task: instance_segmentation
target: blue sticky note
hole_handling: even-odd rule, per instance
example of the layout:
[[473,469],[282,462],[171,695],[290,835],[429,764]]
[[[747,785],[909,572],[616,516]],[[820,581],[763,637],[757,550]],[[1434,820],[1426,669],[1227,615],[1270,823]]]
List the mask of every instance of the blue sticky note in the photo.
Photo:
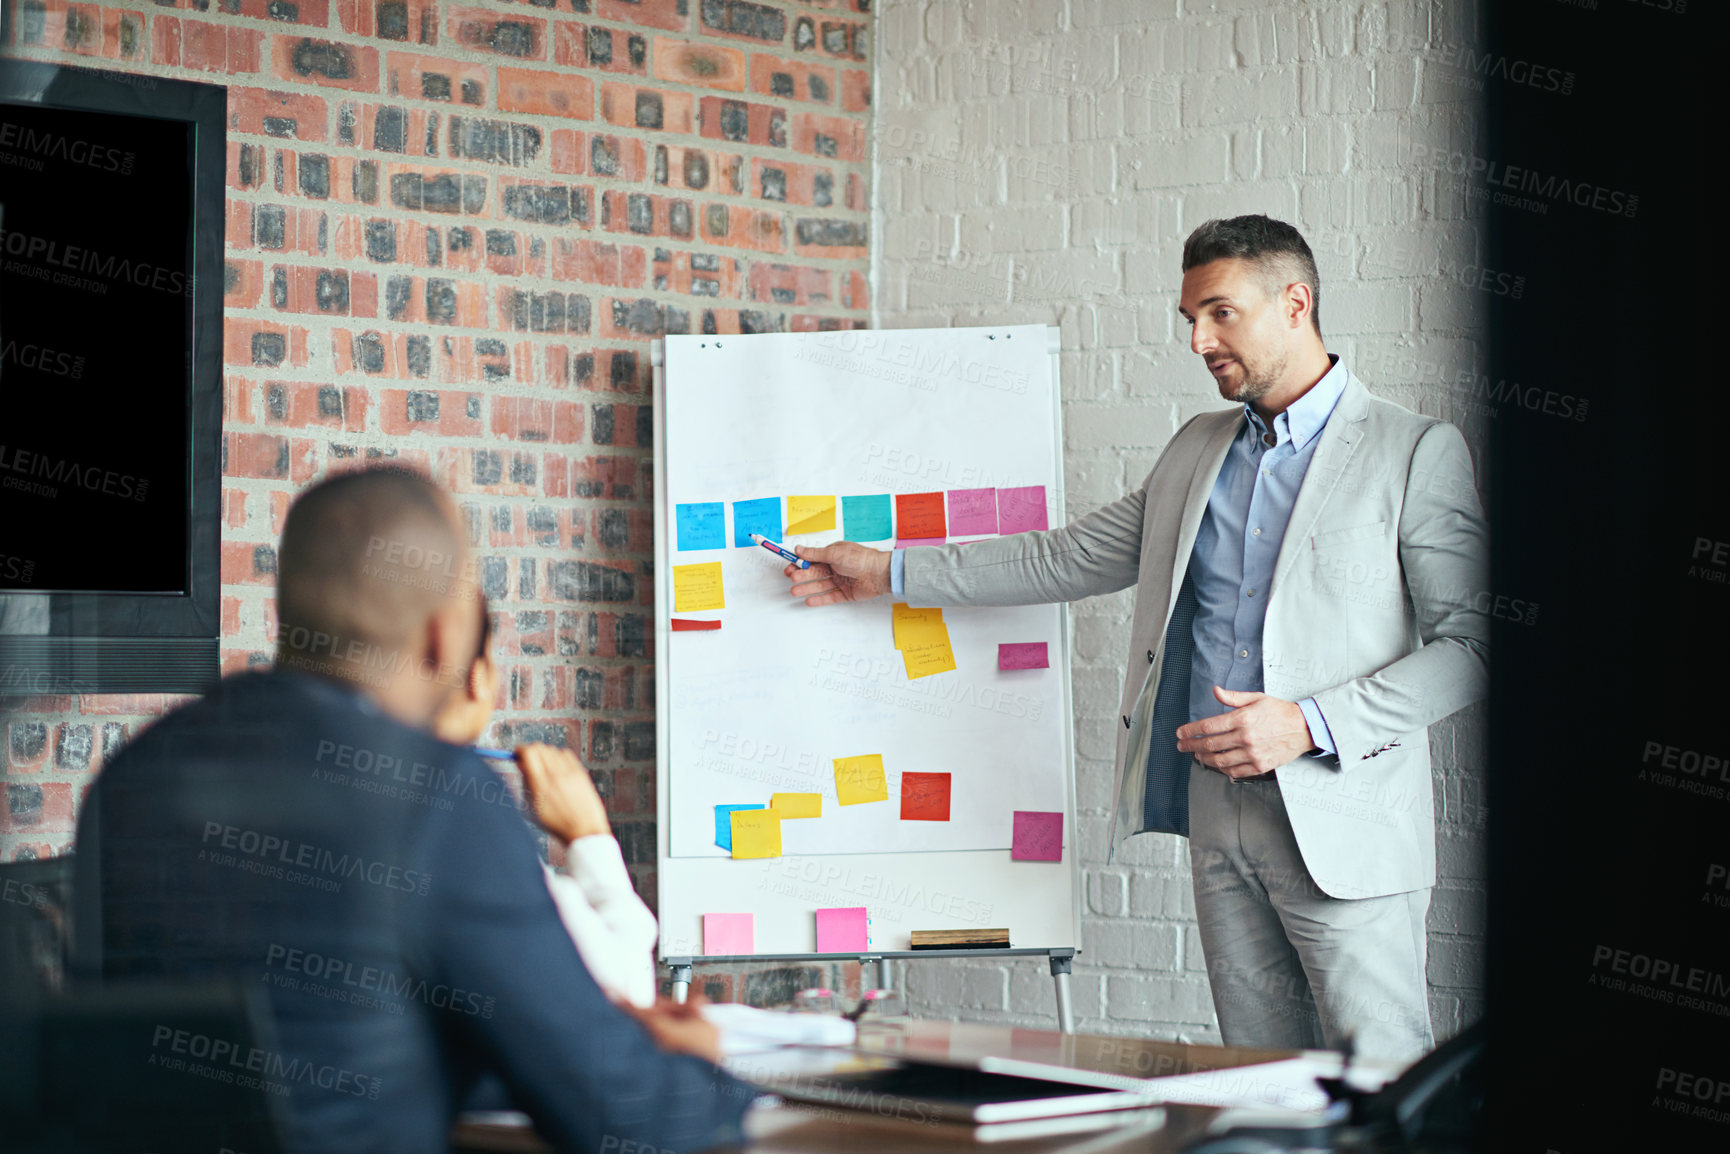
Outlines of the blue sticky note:
[[843,497],[843,521],[845,538],[853,541],[878,541],[893,537],[891,496],[887,494]]
[[760,810],[767,807],[760,804],[730,804],[715,806],[716,843],[719,847],[732,852],[732,836],[730,816],[732,812],[742,810]]
[[777,543],[782,540],[781,497],[733,502],[734,526],[734,536],[733,543],[735,547],[755,547],[749,535],[756,532]]
[[725,548],[724,502],[681,504],[676,505],[677,545],[679,550],[701,550]]

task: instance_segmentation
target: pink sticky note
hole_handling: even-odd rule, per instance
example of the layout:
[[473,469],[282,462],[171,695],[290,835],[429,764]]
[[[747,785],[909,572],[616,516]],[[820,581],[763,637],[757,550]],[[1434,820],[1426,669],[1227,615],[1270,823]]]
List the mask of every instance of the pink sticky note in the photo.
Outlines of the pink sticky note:
[[1061,861],[1063,815],[1059,812],[1013,811],[1012,860],[1035,861]]
[[966,536],[998,533],[997,490],[987,488],[971,490],[951,490],[947,492],[950,536]]
[[863,907],[821,909],[816,910],[816,952],[821,953],[845,953],[866,951],[870,946],[867,924],[867,909]]
[[750,913],[709,913],[703,915],[704,955],[742,955],[754,953],[754,915]]
[[895,543],[896,548],[904,549],[919,546],[939,546],[946,543],[946,538],[917,538],[915,539],[897,539]]
[[1016,670],[1049,668],[1047,642],[1036,643],[1004,643],[999,645],[998,665],[1000,670]]
[[999,524],[999,531],[1004,535],[1033,530],[1046,530],[1048,526],[1045,491],[1045,486],[997,489]]

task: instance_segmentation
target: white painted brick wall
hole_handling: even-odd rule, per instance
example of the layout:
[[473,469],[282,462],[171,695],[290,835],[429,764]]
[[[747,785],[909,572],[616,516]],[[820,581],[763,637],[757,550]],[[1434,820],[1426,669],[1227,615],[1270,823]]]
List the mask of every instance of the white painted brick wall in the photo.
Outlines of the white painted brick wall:
[[[1182,238],[1207,217],[1262,211],[1297,223],[1316,251],[1322,280],[1321,317],[1328,344],[1379,394],[1458,423],[1476,448],[1491,416],[1442,383],[1483,369],[1486,291],[1461,285],[1479,269],[1483,227],[1460,182],[1414,159],[1419,146],[1471,151],[1482,130],[1473,81],[1445,64],[1475,40],[1470,9],[1454,0],[1377,4],[1162,0],[881,0],[878,17],[874,320],[880,328],[1040,322],[1062,326],[1068,514],[1081,515],[1139,482],[1178,426],[1221,402],[1175,317]],[[1127,592],[1078,605],[1074,649],[1080,860],[1084,873],[1084,954],[1073,980],[1079,1026],[1088,1031],[1216,1040],[1183,842],[1163,834],[1134,839],[1120,863],[1104,866],[1115,731],[1131,597]],[[1432,901],[1429,978],[1436,1031],[1445,1038],[1482,1013],[1484,711],[1476,706],[1434,728],[1440,880]],[[988,963],[913,962],[900,971],[918,1013],[1034,1025],[1052,1021],[1053,990],[1043,965]]]

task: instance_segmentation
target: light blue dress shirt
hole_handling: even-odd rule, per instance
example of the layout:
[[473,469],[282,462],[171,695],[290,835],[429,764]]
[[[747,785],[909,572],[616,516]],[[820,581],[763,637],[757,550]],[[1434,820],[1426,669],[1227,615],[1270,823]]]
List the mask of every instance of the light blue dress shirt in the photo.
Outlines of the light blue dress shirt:
[[[1268,428],[1250,404],[1244,406],[1246,421],[1228,451],[1207,504],[1188,566],[1198,602],[1193,626],[1194,654],[1191,667],[1189,720],[1195,721],[1227,712],[1211,691],[1214,686],[1241,691],[1263,691],[1263,632],[1269,587],[1294,504],[1321,433],[1346,386],[1348,371],[1330,354],[1331,369],[1301,397],[1273,420],[1273,444],[1267,443]],[[1336,753],[1332,736],[1313,697],[1299,701],[1315,745],[1330,755]]]
[[[1245,404],[1245,423],[1229,450],[1215,484],[1192,551],[1189,571],[1198,601],[1193,630],[1195,652],[1191,668],[1189,721],[1215,716],[1228,710],[1211,693],[1214,685],[1233,690],[1262,692],[1262,640],[1268,589],[1293,506],[1322,431],[1345,388],[1349,373],[1331,353],[1329,372],[1273,422],[1274,445],[1263,440],[1269,430],[1251,405]],[[1298,701],[1316,746],[1329,755],[1337,753],[1329,728],[1313,697]],[[891,553],[891,585],[894,596],[904,596],[904,549]]]

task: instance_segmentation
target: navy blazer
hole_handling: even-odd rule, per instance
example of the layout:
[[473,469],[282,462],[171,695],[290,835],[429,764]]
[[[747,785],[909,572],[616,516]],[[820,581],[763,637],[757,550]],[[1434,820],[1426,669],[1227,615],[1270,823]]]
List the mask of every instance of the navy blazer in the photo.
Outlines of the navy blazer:
[[98,776],[79,820],[76,860],[78,953],[111,978],[238,976],[267,990],[276,1032],[268,1048],[223,1047],[221,1039],[161,1038],[151,1058],[186,1060],[209,1076],[259,1080],[282,1106],[290,1149],[425,1152],[446,1148],[457,1105],[483,1075],[497,1075],[546,1140],[562,1151],[693,1150],[734,1139],[753,1091],[699,1058],[665,1053],[597,988],[564,929],[543,878],[531,830],[503,782],[477,755],[388,718],[359,693],[314,676],[271,672],[240,674],[146,730]]

